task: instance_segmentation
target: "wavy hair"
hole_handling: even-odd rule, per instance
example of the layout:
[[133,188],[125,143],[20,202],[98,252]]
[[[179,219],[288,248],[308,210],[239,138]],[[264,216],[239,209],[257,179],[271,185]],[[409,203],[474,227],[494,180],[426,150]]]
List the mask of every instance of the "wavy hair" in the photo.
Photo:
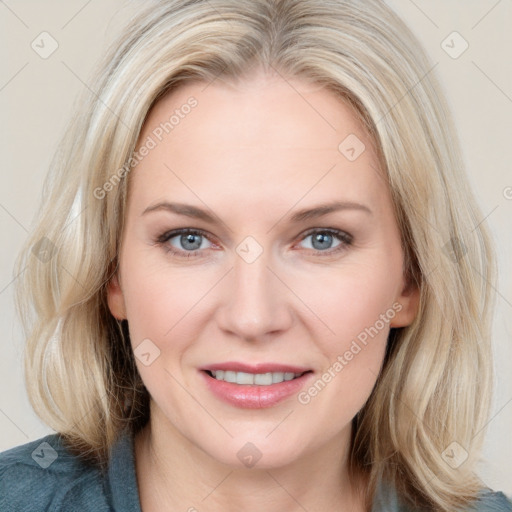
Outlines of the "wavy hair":
[[[386,4],[379,0],[154,0],[144,3],[101,61],[87,90],[75,105],[76,111],[54,157],[43,190],[44,199],[31,234],[16,263],[18,278],[16,303],[26,333],[25,376],[31,404],[42,420],[63,436],[71,450],[102,468],[108,460],[110,448],[126,426],[135,433],[149,420],[149,396],[136,369],[126,323],[115,320],[107,307],[106,286],[116,269],[131,167],[137,162],[134,153],[142,126],[152,106],[167,92],[192,81],[248,79],[255,68],[321,84],[353,107],[373,139],[390,186],[405,257],[405,272],[420,289],[420,309],[413,324],[390,332],[384,365],[369,400],[353,420],[350,467],[368,475],[367,500],[371,503],[379,479],[389,482],[409,505],[444,511],[472,503],[482,485],[475,472],[489,407],[492,381],[490,325],[494,300],[495,260],[489,235],[466,179],[456,133],[432,65],[415,36]],[[454,441],[468,453],[468,459],[455,470],[445,461]]]

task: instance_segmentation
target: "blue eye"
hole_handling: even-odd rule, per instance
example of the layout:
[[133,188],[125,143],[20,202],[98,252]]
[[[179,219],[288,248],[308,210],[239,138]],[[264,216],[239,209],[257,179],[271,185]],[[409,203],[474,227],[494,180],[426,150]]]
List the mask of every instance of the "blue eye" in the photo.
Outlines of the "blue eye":
[[[315,229],[308,232],[302,239],[302,241],[312,238],[308,248],[320,252],[327,252],[330,254],[344,248],[352,243],[352,236],[342,231],[330,229]],[[333,246],[334,240],[338,240],[337,244]]]
[[179,236],[179,243],[181,247],[188,251],[191,250],[200,249],[202,244],[203,238],[200,234],[189,233],[187,234],[182,234],[171,238],[176,238]]
[[[157,243],[163,244],[167,251],[183,257],[191,257],[200,256],[199,249],[208,249],[202,243],[208,240],[208,239],[202,231],[185,228],[164,233],[157,239]],[[175,238],[176,242],[171,242]]]

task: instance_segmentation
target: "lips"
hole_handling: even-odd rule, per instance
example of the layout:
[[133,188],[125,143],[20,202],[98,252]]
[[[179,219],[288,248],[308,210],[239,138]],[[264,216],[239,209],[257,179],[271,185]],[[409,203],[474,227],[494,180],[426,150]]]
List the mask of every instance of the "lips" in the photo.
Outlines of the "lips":
[[[313,372],[310,368],[292,365],[276,363],[269,363],[249,364],[237,362],[226,362],[206,366],[200,369],[200,373],[207,387],[213,395],[225,402],[240,408],[257,409],[273,406],[299,392],[311,378]],[[216,379],[214,375],[220,372],[224,374],[230,373],[238,375],[239,373],[253,374],[257,380],[256,375],[263,377],[265,375],[294,375],[288,380],[277,379],[276,383],[268,383],[264,381],[260,383],[246,383],[228,382]]]

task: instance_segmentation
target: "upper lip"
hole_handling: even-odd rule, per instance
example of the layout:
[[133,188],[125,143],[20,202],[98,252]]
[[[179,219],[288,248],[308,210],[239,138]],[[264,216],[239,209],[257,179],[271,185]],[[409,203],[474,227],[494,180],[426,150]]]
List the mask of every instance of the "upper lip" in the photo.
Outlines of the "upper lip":
[[274,363],[263,363],[251,364],[233,361],[213,364],[202,367],[201,370],[208,371],[224,370],[259,374],[277,372],[300,374],[311,370],[311,368],[304,367],[286,364]]

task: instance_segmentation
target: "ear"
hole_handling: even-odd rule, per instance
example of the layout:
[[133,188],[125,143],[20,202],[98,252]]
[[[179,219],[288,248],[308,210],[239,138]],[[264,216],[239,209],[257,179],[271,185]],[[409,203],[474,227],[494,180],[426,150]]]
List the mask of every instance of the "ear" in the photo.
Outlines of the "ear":
[[121,289],[117,273],[116,272],[109,282],[107,286],[107,300],[109,308],[112,314],[116,319],[121,320],[126,319],[126,311],[124,297],[122,289]]
[[396,297],[395,302],[400,304],[400,308],[396,308],[396,316],[391,320],[390,325],[392,327],[404,327],[409,325],[414,321],[419,309],[420,290],[416,283],[412,282],[406,282],[400,294]]

